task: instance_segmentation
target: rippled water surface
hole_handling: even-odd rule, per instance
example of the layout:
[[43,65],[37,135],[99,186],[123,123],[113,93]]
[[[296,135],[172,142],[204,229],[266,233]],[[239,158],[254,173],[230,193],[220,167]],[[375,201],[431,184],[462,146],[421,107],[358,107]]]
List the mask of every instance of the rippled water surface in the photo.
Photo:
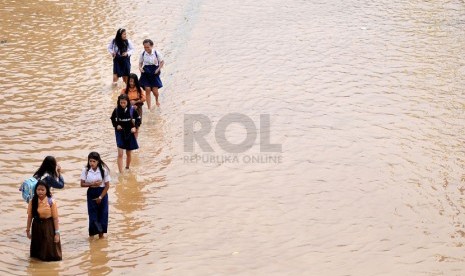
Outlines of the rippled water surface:
[[[148,1],[14,1],[0,0],[0,81],[1,125],[0,131],[1,205],[0,273],[11,275],[100,275],[104,274],[225,275],[465,275],[465,177],[464,171],[465,5],[464,1],[308,1],[304,0],[208,1],[196,0]],[[105,48],[119,27],[125,27],[136,48],[131,67],[137,73],[138,54],[143,50],[141,41],[149,36],[165,57],[166,65],[162,75],[161,108],[145,111],[139,141],[141,148],[135,153],[131,171],[117,174],[115,138],[109,117],[123,83],[111,88],[111,60]],[[33,173],[46,155],[55,155],[63,167],[66,189],[53,191],[59,206],[64,261],[55,263],[44,263],[29,259],[29,240],[25,237],[26,207],[17,190],[19,183]],[[79,186],[79,176],[89,151],[99,151],[111,170],[109,235],[101,241],[87,238],[86,190]],[[204,137],[214,152],[206,152],[195,143],[193,152],[186,150],[185,122],[195,114],[206,117],[212,128]],[[223,133],[230,143],[239,144],[249,135],[258,135],[248,151],[233,154],[215,136],[225,115],[238,112],[244,120],[230,124]],[[264,152],[262,147],[267,133],[263,118],[270,118],[269,143],[282,147],[282,152]]]

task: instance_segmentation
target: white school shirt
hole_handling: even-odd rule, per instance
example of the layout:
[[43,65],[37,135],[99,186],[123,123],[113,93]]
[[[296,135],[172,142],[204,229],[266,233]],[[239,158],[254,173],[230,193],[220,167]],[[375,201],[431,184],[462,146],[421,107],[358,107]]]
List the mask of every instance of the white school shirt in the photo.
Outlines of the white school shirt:
[[111,181],[111,178],[107,170],[104,169],[104,180],[103,182],[102,179],[100,169],[98,166],[95,172],[91,167],[88,172],[87,169],[87,167],[84,167],[81,174],[81,180],[83,180],[90,183],[96,181],[102,181],[102,183],[99,187],[105,187],[105,183]]
[[[161,53],[158,51],[154,49],[152,49],[152,53],[150,54],[149,54],[144,50],[140,56],[139,64],[140,63],[142,63],[142,66],[147,65],[154,65],[159,66],[159,62],[163,61],[163,57]],[[157,57],[155,54],[156,51]],[[158,60],[157,58],[158,56]]]
[[[116,43],[113,43],[114,39],[112,39],[109,44],[107,48],[109,53],[111,54],[115,54],[118,53],[118,45],[117,47]],[[128,38],[128,48],[127,50],[128,56],[131,56],[133,52],[134,48],[132,43]]]

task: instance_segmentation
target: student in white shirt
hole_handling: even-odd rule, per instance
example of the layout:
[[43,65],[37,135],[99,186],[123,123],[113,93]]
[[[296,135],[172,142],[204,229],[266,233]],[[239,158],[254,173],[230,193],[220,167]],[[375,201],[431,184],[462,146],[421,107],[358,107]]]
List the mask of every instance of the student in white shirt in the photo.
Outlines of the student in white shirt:
[[88,160],[87,164],[83,169],[81,175],[81,187],[88,187],[87,194],[87,203],[89,219],[89,236],[99,235],[99,238],[103,238],[105,232],[107,234],[108,220],[108,191],[111,179],[109,173],[109,167],[101,160],[100,155],[96,152],[91,152],[88,156]]
[[141,73],[141,76],[139,81],[141,86],[145,88],[146,94],[146,98],[148,109],[152,108],[151,107],[151,92],[154,94],[157,106],[160,106],[159,99],[159,94],[158,90],[163,87],[160,77],[160,70],[164,67],[164,62],[163,57],[160,52],[154,49],[153,46],[154,45],[153,41],[149,39],[145,39],[143,42],[144,50],[140,56],[139,65],[139,69]]
[[131,69],[130,57],[132,54],[134,48],[132,43],[127,37],[126,30],[122,28],[118,29],[114,39],[110,42],[107,48],[109,53],[113,56],[113,85],[116,85],[119,77],[122,77],[123,81],[127,84],[128,79]]

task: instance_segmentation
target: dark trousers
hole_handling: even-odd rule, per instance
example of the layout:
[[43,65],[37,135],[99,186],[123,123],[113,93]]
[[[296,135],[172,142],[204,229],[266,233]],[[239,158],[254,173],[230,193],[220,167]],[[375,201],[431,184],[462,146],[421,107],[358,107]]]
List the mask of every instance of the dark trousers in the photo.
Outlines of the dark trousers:
[[89,221],[89,237],[101,233],[107,233],[108,221],[108,194],[103,197],[99,205],[96,200],[101,194],[104,188],[102,186],[97,188],[88,188],[87,193],[87,202]]

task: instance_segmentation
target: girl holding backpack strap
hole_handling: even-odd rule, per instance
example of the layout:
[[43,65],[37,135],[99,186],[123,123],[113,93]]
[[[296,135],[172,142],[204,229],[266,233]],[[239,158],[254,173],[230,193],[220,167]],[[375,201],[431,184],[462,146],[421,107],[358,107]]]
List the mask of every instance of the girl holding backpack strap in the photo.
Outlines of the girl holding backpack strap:
[[163,87],[160,77],[160,70],[164,67],[164,62],[163,57],[159,51],[153,49],[154,42],[148,38],[143,41],[144,50],[140,57],[139,65],[139,69],[141,73],[140,83],[144,88],[146,92],[146,97],[148,109],[152,108],[151,107],[151,92],[154,94],[157,106],[160,106],[159,99],[159,94],[158,89]]
[[141,119],[136,109],[134,109],[129,100],[128,95],[124,94],[118,95],[117,106],[113,112],[111,116],[111,120],[115,131],[116,142],[118,150],[118,157],[117,161],[118,167],[120,174],[123,170],[123,151],[126,150],[126,169],[130,169],[129,168],[131,161],[131,151],[139,148],[135,134],[141,123]]

